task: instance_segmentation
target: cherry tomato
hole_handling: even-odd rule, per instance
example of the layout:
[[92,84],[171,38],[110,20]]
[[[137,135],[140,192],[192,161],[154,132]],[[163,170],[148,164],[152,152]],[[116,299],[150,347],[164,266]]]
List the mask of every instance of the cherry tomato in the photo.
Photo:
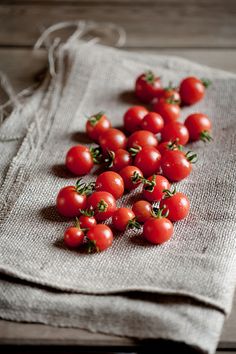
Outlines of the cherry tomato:
[[145,107],[141,106],[134,106],[130,108],[129,108],[124,115],[124,119],[123,117],[124,122],[124,126],[125,130],[131,133],[139,129],[140,124],[145,115],[147,115],[148,111]]
[[154,134],[160,133],[164,126],[164,121],[163,119],[158,113],[154,112],[149,112],[143,119],[140,125],[140,127],[142,130],[146,130],[151,132]]
[[114,199],[119,199],[124,193],[124,183],[122,178],[118,173],[111,171],[108,171],[104,172],[98,176],[95,185],[95,189],[98,191],[104,191],[108,192],[113,195]]
[[163,174],[166,177],[171,181],[179,181],[185,178],[190,174],[192,170],[192,166],[191,162],[195,162],[194,159],[196,159],[196,154],[191,154],[189,151],[186,155],[182,151],[176,150],[168,150],[170,151],[166,151],[162,157],[161,162],[161,166]]
[[69,171],[78,176],[80,176],[88,174],[91,170],[94,165],[93,152],[93,151],[86,147],[81,145],[77,145],[69,149],[66,156],[66,165]]
[[152,217],[152,207],[150,203],[144,200],[139,200],[133,204],[132,210],[134,213],[137,221],[141,223],[143,223]]
[[180,104],[181,100],[180,94],[176,88],[172,87],[171,83],[167,88],[164,88],[160,96],[160,99],[165,99],[163,100],[170,99],[176,103],[176,104]]
[[208,80],[201,80],[195,77],[187,77],[181,82],[179,91],[180,93],[181,98],[181,102],[186,105],[190,105],[194,104],[199,101],[204,97],[205,93],[205,88],[206,88],[210,85],[210,81]]
[[84,235],[83,231],[79,228],[75,227],[71,227],[67,228],[64,234],[64,242],[66,245],[67,246],[71,248],[76,248],[83,244],[84,240]]
[[163,212],[168,212],[168,214],[167,218],[172,221],[177,221],[186,218],[189,213],[190,205],[189,198],[188,200],[187,196],[182,193],[176,191],[172,192],[168,190],[168,191],[165,192],[164,200],[163,198],[160,203],[160,208],[163,208]]
[[97,191],[88,197],[87,202],[87,209],[92,210],[94,211],[96,220],[99,221],[103,221],[111,217],[116,209],[116,201],[112,194],[108,192],[104,191]]
[[123,149],[119,149],[114,152],[115,151],[108,151],[108,155],[105,161],[107,165],[107,167],[114,171],[119,171],[123,168],[127,166],[132,164],[132,158],[129,152]]
[[159,144],[158,143],[157,139],[154,134],[149,131],[143,130],[139,130],[130,135],[130,136],[127,143],[128,148],[143,147],[147,145],[155,147]]
[[170,188],[170,184],[168,180],[164,177],[160,175],[153,175],[148,178],[144,183],[143,190],[143,197],[147,200],[151,202],[157,202],[161,200],[164,195],[164,190],[166,190]]
[[127,141],[127,139],[123,132],[117,129],[111,128],[109,129],[108,129],[99,136],[99,144],[104,152],[107,153],[108,150],[115,151],[119,149],[125,149]]
[[211,123],[208,117],[205,115],[201,113],[196,113],[188,116],[184,123],[187,128],[188,129],[191,141],[201,140],[205,142],[210,140],[212,139],[209,132],[211,131]]
[[147,71],[149,72],[144,73],[137,78],[135,86],[135,93],[136,95],[142,102],[149,103],[151,102],[153,98],[158,97],[162,90],[162,87],[161,82],[159,77],[156,77],[152,71]]
[[125,189],[129,191],[138,187],[142,181],[143,175],[141,171],[138,167],[134,166],[128,166],[119,171],[120,176],[123,178]]
[[95,218],[95,217],[87,215],[81,215],[78,220],[79,222],[80,228],[83,229],[90,229],[91,227],[96,225],[97,223],[96,219]]
[[160,100],[155,103],[154,102],[153,109],[154,111],[160,114],[163,119],[165,124],[167,124],[175,121],[180,117],[180,113],[181,111],[179,105],[175,103],[176,102],[170,99],[160,99]]
[[107,225],[102,224],[98,224],[94,226],[87,232],[87,238],[89,242],[89,251],[95,250],[98,252],[105,250],[111,246],[113,242],[113,234],[111,230]]
[[105,131],[111,127],[111,123],[103,112],[99,112],[99,113],[92,115],[88,120],[86,124],[86,131],[88,135],[93,141],[98,142],[99,136]]
[[75,217],[79,215],[80,214],[80,210],[84,209],[86,207],[87,195],[88,195],[93,191],[94,185],[95,184],[91,183],[87,184],[83,183],[81,179],[79,179],[76,184],[76,186],[67,186],[61,189],[58,194],[57,196],[56,203],[57,211],[62,215],[68,217]]
[[112,217],[112,224],[116,230],[118,230],[124,232],[126,229],[135,227],[140,228],[140,226],[135,220],[135,216],[134,212],[131,209],[124,207],[117,209],[114,213]]
[[164,126],[161,135],[163,141],[176,141],[181,145],[186,145],[189,139],[189,134],[188,130],[184,124],[180,122],[173,122]]
[[148,177],[155,173],[156,173],[160,170],[161,155],[158,150],[154,147],[150,146],[145,146],[138,151],[134,159],[134,165],[138,167],[142,172],[145,177]]
[[157,148],[161,155],[163,155],[166,151],[171,150],[180,150],[181,152],[182,148],[182,145],[177,144],[175,141],[164,141],[159,144]]
[[144,224],[143,231],[143,235],[145,239],[151,243],[156,244],[161,244],[169,240],[171,237],[173,233],[173,225],[169,219],[162,217],[160,218],[151,218],[147,220]]

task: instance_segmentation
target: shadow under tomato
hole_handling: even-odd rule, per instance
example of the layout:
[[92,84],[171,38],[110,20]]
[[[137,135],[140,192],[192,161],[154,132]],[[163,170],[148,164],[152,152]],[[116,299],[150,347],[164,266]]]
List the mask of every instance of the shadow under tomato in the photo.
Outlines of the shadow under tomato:
[[81,132],[77,131],[78,132],[73,132],[71,135],[71,140],[77,143],[78,144],[88,144],[92,143],[92,141],[87,135],[85,132]]
[[123,102],[123,103],[127,103],[131,105],[139,105],[140,103],[136,96],[135,95],[134,91],[130,90],[125,91],[121,92],[119,96],[119,100]]
[[67,179],[75,178],[76,176],[71,173],[66,167],[64,164],[56,164],[52,166],[51,170],[54,176],[62,178]]
[[67,247],[64,243],[63,238],[62,238],[58,240],[56,240],[53,244],[53,246],[59,249],[63,250],[67,250],[68,252],[72,252],[78,254],[88,254],[88,250],[86,242],[77,248],[74,249],[72,248]]
[[58,213],[55,205],[51,205],[53,206],[48,206],[41,209],[39,213],[40,213],[41,219],[42,217],[45,221],[46,220],[54,222],[63,222],[70,221],[70,219],[62,216]]

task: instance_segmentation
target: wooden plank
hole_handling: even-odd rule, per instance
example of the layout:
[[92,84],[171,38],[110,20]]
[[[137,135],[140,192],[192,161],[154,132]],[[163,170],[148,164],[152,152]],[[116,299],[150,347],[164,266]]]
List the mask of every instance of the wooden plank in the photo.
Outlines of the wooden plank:
[[148,2],[140,4],[128,2],[126,6],[116,2],[112,5],[108,3],[102,3],[97,6],[93,6],[78,2],[77,4],[69,3],[63,6],[54,6],[51,2],[41,6],[37,1],[35,4],[21,5],[18,2],[11,5],[2,3],[0,6],[0,45],[21,45],[28,46],[33,44],[39,36],[40,29],[47,27],[60,21],[68,21],[82,19],[87,20],[96,19],[99,23],[108,22],[112,22],[121,26],[127,31],[127,46],[132,47],[159,47],[163,48],[174,47],[185,47],[189,48],[197,47],[212,48],[216,47],[227,48],[236,48],[236,28],[235,24],[236,6],[236,2],[228,0],[214,3],[206,1],[193,1],[187,2],[182,0],[178,2]]
[[[46,52],[43,50],[39,50],[35,53],[30,49],[0,49],[0,70],[7,74],[13,86],[17,92],[33,84],[38,73],[40,73],[47,66]],[[169,49],[145,50],[137,48],[136,50],[143,53],[159,54],[163,55],[165,54],[179,56],[207,65],[225,70],[231,71],[236,73],[236,50],[208,50],[204,49],[198,50],[194,49],[188,50]]]

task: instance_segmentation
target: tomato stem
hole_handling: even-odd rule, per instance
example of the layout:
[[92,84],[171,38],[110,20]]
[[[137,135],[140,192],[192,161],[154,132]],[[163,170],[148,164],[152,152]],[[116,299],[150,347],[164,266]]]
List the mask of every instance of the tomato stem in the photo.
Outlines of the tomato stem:
[[108,207],[108,205],[102,198],[99,203],[97,205],[97,210],[100,212],[106,212],[106,211]]
[[91,206],[89,209],[80,210],[80,213],[85,216],[92,217],[94,216],[94,211]]
[[208,88],[212,83],[212,81],[208,79],[204,78],[202,78],[201,81],[205,88]]
[[202,140],[204,142],[208,142],[212,140],[213,140],[213,139],[208,131],[202,131],[200,134],[200,140]]
[[131,177],[131,181],[135,184],[140,182],[143,181],[143,177],[138,173],[140,172],[135,171]]
[[90,148],[90,152],[93,159],[93,162],[96,164],[100,164],[102,161],[102,151],[101,147],[92,147],[94,148]]
[[128,223],[126,228],[129,229],[141,229],[141,226],[139,222],[137,222],[136,218],[132,218],[134,219],[131,219]]
[[192,152],[193,151],[188,151],[185,155],[185,156],[189,162],[193,163],[192,164],[197,162],[198,158],[197,159],[197,154]]
[[164,209],[166,209],[166,205],[165,205],[161,208],[153,208],[151,213],[152,217],[157,218],[166,218],[168,216],[169,212],[168,208],[164,214]]
[[95,188],[95,182],[90,182],[86,184],[87,183],[82,182],[82,178],[78,179],[75,186],[76,192],[82,195],[86,195],[87,196],[93,193],[93,192]]
[[139,151],[140,152],[142,149],[142,147],[137,145],[137,146],[130,148],[129,151],[131,155],[132,157],[133,155],[133,157],[137,155]]
[[110,150],[107,150],[107,156],[104,160],[105,163],[107,168],[111,168],[113,166],[115,157],[115,152]]
[[102,111],[98,113],[96,113],[96,114],[89,117],[88,119],[91,125],[94,126],[95,126],[105,113]]
[[162,199],[166,199],[171,197],[175,195],[176,193],[176,188],[174,185],[172,191],[167,189],[165,189],[163,190],[164,196],[164,198]]
[[145,81],[152,85],[153,85],[155,81],[155,77],[154,73],[150,70],[146,72],[145,75]]

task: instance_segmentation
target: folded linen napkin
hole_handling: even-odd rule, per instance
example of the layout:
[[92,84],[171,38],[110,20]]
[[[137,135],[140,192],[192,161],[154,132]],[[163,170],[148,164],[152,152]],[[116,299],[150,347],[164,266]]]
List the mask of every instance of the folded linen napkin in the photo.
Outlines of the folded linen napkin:
[[[0,127],[0,147],[3,152],[0,157],[2,187],[0,191],[1,200],[0,215],[1,232],[0,245],[0,271],[4,274],[62,291],[57,293],[41,288],[1,281],[0,317],[5,318],[52,323],[56,325],[75,326],[100,331],[137,337],[160,337],[183,341],[206,352],[213,353],[217,343],[224,316],[230,311],[235,283],[236,266],[235,251],[236,246],[235,229],[235,151],[236,75],[204,67],[179,58],[129,53],[100,45],[71,40],[58,48],[56,73],[51,80],[47,78],[42,87],[7,118]],[[198,153],[198,162],[189,178],[179,183],[177,187],[189,196],[191,201],[191,212],[188,219],[176,224],[173,239],[161,246],[145,245],[133,231],[116,236],[113,247],[105,252],[91,255],[67,250],[61,241],[64,229],[69,223],[56,215],[55,200],[59,188],[77,181],[67,174],[63,167],[65,154],[69,147],[78,143],[90,144],[84,133],[85,116],[104,110],[114,126],[121,126],[123,113],[134,102],[131,93],[136,75],[150,68],[164,78],[166,85],[170,81],[177,82],[188,74],[211,79],[213,83],[204,100],[195,106],[183,109],[182,120],[191,112],[200,111],[209,115],[213,122],[213,140],[210,144],[196,143],[189,147]],[[141,330],[134,318],[146,324],[148,318],[153,324],[153,331]],[[135,193],[123,197],[118,205],[131,205],[135,198]],[[85,180],[95,180],[95,175],[86,176]],[[172,300],[164,302],[160,294]],[[132,298],[133,291],[138,295]],[[92,314],[87,308],[93,308]],[[104,320],[102,325],[98,317]]]

